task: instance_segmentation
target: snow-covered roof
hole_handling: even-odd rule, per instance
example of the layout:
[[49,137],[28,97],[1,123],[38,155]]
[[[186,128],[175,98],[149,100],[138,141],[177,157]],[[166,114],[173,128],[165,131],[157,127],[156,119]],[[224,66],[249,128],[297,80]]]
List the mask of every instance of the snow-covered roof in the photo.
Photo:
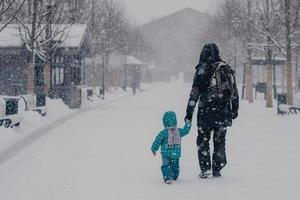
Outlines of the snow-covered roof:
[[[60,40],[58,39],[63,38],[63,41],[61,46],[66,47],[80,47],[85,38],[84,38],[87,31],[87,25],[85,24],[75,24],[69,27],[65,25],[60,25],[64,27],[65,27],[66,36],[61,37],[61,33],[55,39]],[[7,26],[4,30],[0,32],[0,47],[18,47],[22,46],[23,42],[21,37],[20,34],[20,26],[16,24],[12,24]],[[55,26],[57,25],[52,25]],[[63,27],[62,30],[64,29]]]
[[82,43],[84,39],[84,36],[87,30],[87,25],[85,24],[75,24],[71,26],[69,32],[68,37],[63,41],[62,46],[69,47],[77,47],[81,46]]
[[[260,56],[258,56],[252,57],[252,60],[266,60],[266,57],[262,56],[258,57]],[[274,59],[272,60],[282,61],[286,61],[286,58],[282,57],[277,57]]]
[[143,65],[143,63],[139,60],[133,56],[126,56],[126,59],[125,64],[128,65]]
[[19,30],[17,26],[18,25],[8,25],[5,29],[0,32],[0,47],[17,47],[21,46],[22,42],[21,41]]

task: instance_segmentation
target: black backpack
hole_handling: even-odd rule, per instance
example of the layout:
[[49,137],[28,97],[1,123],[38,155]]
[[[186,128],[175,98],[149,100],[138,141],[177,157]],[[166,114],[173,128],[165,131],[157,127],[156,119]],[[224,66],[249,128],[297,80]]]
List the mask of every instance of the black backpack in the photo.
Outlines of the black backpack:
[[235,71],[231,69],[231,67],[224,62],[218,62],[216,63],[215,64],[215,69],[211,77],[210,81],[210,85],[208,89],[209,95],[209,99],[211,100],[215,100],[223,102],[230,102],[238,97],[238,93],[235,76]]

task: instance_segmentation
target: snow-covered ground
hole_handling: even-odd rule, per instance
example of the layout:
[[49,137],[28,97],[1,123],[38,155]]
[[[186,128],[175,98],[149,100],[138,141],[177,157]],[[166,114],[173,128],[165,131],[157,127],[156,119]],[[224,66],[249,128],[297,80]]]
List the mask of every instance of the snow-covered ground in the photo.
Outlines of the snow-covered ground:
[[[19,107],[19,112],[21,119],[22,117],[21,125],[12,129],[7,129],[0,126],[0,151],[7,150],[10,146],[13,150],[14,146],[18,146],[22,141],[20,140],[35,140],[36,138],[41,136],[43,132],[48,131],[48,129],[52,129],[68,120],[74,116],[111,102],[118,101],[128,97],[132,97],[132,92],[131,88],[126,91],[119,89],[111,88],[110,92],[106,94],[104,100],[99,97],[95,95],[89,100],[83,94],[81,108],[72,110],[65,105],[61,99],[56,99],[54,100],[47,98],[47,115],[44,117],[34,111],[25,112],[25,105],[20,100]],[[148,84],[142,84],[142,90],[146,90],[152,87]],[[0,106],[2,105],[0,101]]]
[[159,156],[154,158],[150,151],[150,146],[155,136],[162,127],[161,117],[166,110],[176,110],[181,126],[183,121],[190,85],[179,83],[171,84],[157,84],[151,89],[132,97],[100,106],[95,105],[92,109],[77,115],[57,127],[50,129],[38,140],[2,162],[0,157],[0,200],[89,200],[93,199],[116,200],[122,199],[141,200],[165,199],[192,200],[196,199],[215,200],[248,200],[261,199],[280,200],[284,199],[293,200],[300,199],[299,187],[300,183],[300,158],[299,154],[300,150],[300,116],[293,116],[277,117],[275,109],[266,110],[263,101],[250,105],[242,101],[239,119],[229,131],[227,137],[228,166],[223,170],[223,177],[219,179],[213,179],[201,180],[197,178],[199,171],[195,141],[196,137],[195,119],[191,133],[183,141],[183,156],[181,160],[181,173],[179,181],[172,185],[163,184],[160,169],[161,161]]

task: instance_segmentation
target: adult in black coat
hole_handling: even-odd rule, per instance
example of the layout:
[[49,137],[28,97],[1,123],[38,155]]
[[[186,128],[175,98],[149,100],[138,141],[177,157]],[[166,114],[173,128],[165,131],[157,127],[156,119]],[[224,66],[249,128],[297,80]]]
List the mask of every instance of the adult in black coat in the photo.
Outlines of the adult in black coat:
[[[227,164],[225,149],[225,140],[227,129],[227,127],[232,125],[232,120],[236,118],[238,114],[239,101],[237,96],[234,101],[224,102],[209,98],[208,91],[214,73],[216,68],[220,62],[223,62],[220,57],[218,48],[216,44],[212,43],[204,46],[200,56],[199,64],[196,67],[196,71],[190,96],[187,107],[185,121],[192,121],[194,110],[197,103],[198,103],[198,112],[197,117],[198,135],[197,140],[199,164],[201,169],[200,178],[207,178],[212,173],[215,178],[221,176],[220,171]],[[214,133],[213,137],[214,145],[214,150],[211,163],[211,159],[209,143],[212,131]]]

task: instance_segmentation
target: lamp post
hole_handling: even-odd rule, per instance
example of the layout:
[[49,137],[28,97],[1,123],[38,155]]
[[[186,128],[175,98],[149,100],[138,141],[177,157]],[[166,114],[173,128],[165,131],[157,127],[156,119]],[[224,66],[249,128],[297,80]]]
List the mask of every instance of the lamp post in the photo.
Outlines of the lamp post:
[[237,17],[234,17],[232,21],[232,23],[234,30],[234,69],[236,72],[237,67],[236,69],[237,65],[237,32],[239,27],[240,21]]

